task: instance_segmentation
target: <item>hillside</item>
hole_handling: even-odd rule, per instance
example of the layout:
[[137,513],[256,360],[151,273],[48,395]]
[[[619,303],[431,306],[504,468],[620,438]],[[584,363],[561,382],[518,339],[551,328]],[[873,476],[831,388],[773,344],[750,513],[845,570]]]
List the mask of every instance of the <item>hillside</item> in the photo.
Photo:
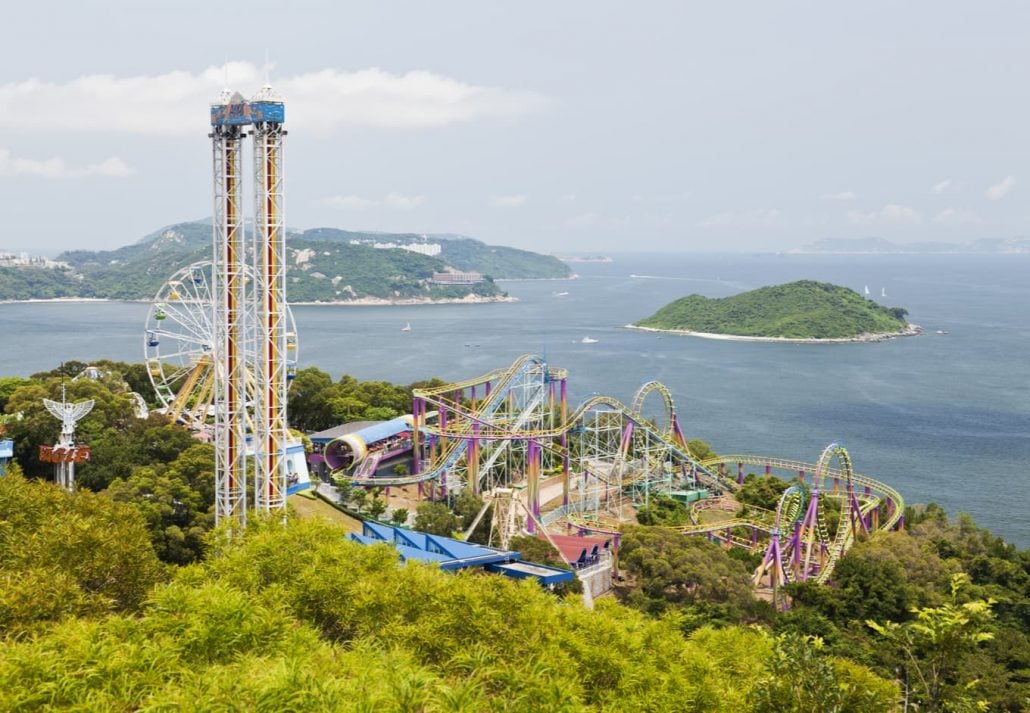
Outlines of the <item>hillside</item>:
[[885,307],[863,297],[850,289],[826,283],[805,280],[787,284],[765,287],[729,297],[714,299],[695,294],[677,300],[667,305],[651,316],[638,322],[634,326],[665,330],[684,330],[711,334],[798,339],[846,339],[868,334],[901,333],[908,328],[905,309]]
[[[458,299],[472,295],[487,298],[504,295],[491,278],[544,278],[569,276],[569,269],[555,258],[501,246],[491,246],[469,238],[359,232],[322,228],[286,234],[290,263],[287,276],[290,301],[346,302],[364,298],[393,299]],[[57,258],[69,268],[0,267],[0,300],[46,299],[60,297],[87,297],[121,299],[149,299],[174,271],[190,263],[211,259],[211,225],[204,222],[187,222],[163,228],[130,245],[108,251],[69,250]],[[477,285],[440,287],[429,283],[433,273],[451,270],[479,272],[488,278]],[[374,244],[419,245],[428,242],[439,246],[439,255],[432,256],[401,249],[375,249]]]
[[397,234],[351,231],[329,228],[319,228],[306,231],[300,235],[306,240],[349,243],[358,242],[362,243],[435,244],[441,247],[439,259],[458,270],[478,272],[495,278],[516,279],[566,278],[571,274],[570,269],[556,257],[504,246],[488,245],[480,241],[464,236],[452,234],[428,234],[424,235],[409,233]]

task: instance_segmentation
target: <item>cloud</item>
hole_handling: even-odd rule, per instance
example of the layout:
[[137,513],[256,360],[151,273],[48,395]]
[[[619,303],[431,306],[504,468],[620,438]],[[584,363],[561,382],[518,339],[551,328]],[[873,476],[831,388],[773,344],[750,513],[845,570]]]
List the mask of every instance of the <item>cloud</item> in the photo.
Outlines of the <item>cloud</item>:
[[[230,62],[223,66],[213,66],[199,72],[173,71],[156,75],[86,75],[62,82],[48,82],[36,78],[0,84],[0,129],[133,133],[153,135],[192,135],[208,127],[207,108],[227,83],[250,96],[263,84],[264,68],[247,62]],[[374,67],[351,72],[328,68],[276,79],[273,88],[286,100],[286,119],[290,126],[326,130],[341,126],[358,126],[402,129],[435,127],[487,118],[519,117],[540,110],[545,100],[537,93],[476,85],[424,70],[395,74]]]
[[993,185],[986,189],[985,196],[990,200],[995,201],[1000,200],[1007,196],[1016,183],[1015,177],[1010,175],[1006,177],[998,183]]
[[855,192],[849,190],[836,193],[830,193],[821,195],[819,200],[830,201],[849,201],[854,200],[858,197]]
[[383,199],[382,204],[387,207],[399,210],[410,210],[425,204],[428,200],[424,195],[406,196],[395,192],[391,192]]
[[936,194],[941,194],[948,190],[952,187],[953,183],[950,178],[946,178],[932,186],[932,192]]
[[349,210],[358,211],[381,207],[394,210],[408,211],[428,203],[428,198],[423,195],[408,196],[395,192],[391,192],[381,199],[372,199],[354,195],[341,195],[324,197],[320,202],[324,204]]
[[897,204],[887,204],[878,211],[871,212],[849,211],[847,215],[852,224],[865,225],[880,223],[885,224],[918,224],[923,220],[919,212],[909,207]]
[[520,194],[514,195],[506,195],[492,196],[490,199],[490,203],[493,207],[504,208],[513,208],[523,206],[527,201],[527,196]]
[[599,221],[599,216],[593,212],[586,212],[570,218],[565,222],[568,227],[582,228],[594,226]]
[[980,223],[980,218],[972,212],[962,209],[948,208],[940,212],[933,218],[933,222],[944,225],[962,225]]
[[731,212],[725,212],[710,216],[698,222],[697,227],[707,229],[732,227],[737,228],[759,228],[780,226],[784,224],[784,216],[778,208],[746,211],[737,213]]
[[0,149],[0,175],[29,176],[52,179],[71,179],[91,177],[95,176],[121,178],[133,175],[136,171],[117,157],[108,158],[101,162],[81,167],[68,166],[63,159],[55,157],[44,160],[38,160],[13,156],[8,149]]

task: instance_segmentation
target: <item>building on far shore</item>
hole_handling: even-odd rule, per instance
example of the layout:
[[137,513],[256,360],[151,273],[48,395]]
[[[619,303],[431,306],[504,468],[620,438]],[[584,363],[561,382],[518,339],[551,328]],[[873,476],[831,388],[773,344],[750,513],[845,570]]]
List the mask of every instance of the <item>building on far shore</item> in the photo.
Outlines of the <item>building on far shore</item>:
[[484,279],[482,274],[474,272],[434,272],[431,282],[435,284],[446,285],[469,285],[483,282]]

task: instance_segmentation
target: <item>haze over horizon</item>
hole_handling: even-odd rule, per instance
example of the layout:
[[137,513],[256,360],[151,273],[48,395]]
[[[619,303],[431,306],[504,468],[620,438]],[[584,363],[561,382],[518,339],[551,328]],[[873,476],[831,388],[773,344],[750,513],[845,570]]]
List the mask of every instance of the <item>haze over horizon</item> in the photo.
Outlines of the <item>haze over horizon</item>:
[[609,2],[527,3],[502,7],[468,1],[448,5],[310,2],[294,8],[263,2],[231,7],[186,0],[172,6],[106,0],[89,4],[33,3],[7,9],[10,31],[0,52],[0,206],[8,224],[0,248],[52,253],[67,249],[114,249],[161,227],[211,213],[207,105],[226,83],[249,96],[268,78],[287,104],[287,222],[291,227],[465,234],[489,242],[542,251],[787,250],[821,238],[882,237],[899,243],[1027,235],[1026,176],[1030,100],[1022,92],[1030,65],[1030,6],[1020,3],[893,3],[881,0],[845,7],[804,1],[786,6],[654,2],[642,7]]

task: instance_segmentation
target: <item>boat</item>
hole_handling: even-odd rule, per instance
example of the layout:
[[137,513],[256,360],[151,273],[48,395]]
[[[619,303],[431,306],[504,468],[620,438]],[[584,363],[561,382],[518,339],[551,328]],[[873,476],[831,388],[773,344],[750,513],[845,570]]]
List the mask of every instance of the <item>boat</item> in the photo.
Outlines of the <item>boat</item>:
[[945,335],[949,334],[949,332],[944,330],[938,330],[937,329],[936,334],[941,335]]
[[556,297],[561,297],[569,295],[569,292],[565,291],[561,291],[563,292],[555,292],[554,295]]
[[400,330],[403,332],[408,332],[412,331],[412,329],[410,323],[406,323],[404,327]]
[[883,298],[887,297],[885,287],[881,288],[881,298]]
[[870,293],[870,291],[868,285],[866,285],[864,289],[864,294],[868,296]]
[[591,344],[596,343],[599,341],[588,336],[586,336],[582,338],[581,343],[586,344]]

